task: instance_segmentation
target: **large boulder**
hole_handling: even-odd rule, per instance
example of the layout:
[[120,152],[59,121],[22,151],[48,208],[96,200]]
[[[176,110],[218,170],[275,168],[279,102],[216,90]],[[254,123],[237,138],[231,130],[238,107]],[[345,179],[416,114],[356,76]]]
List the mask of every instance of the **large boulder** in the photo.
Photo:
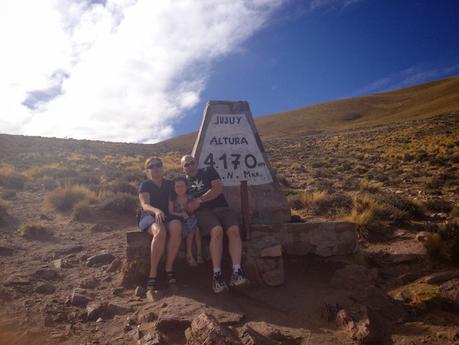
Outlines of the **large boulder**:
[[228,328],[221,325],[218,322],[213,316],[205,313],[204,312],[191,321],[191,326],[187,329],[185,333],[187,341],[187,345],[237,345],[241,343],[237,336],[231,332]]

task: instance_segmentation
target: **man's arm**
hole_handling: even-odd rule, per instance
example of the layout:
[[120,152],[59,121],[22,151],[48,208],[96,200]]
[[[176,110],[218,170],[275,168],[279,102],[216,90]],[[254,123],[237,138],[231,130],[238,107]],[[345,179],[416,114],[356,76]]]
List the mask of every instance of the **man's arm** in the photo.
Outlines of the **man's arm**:
[[187,204],[187,210],[191,213],[192,213],[198,209],[201,203],[206,202],[213,200],[219,196],[223,193],[223,184],[221,180],[222,179],[216,179],[211,181],[211,188],[205,193],[202,196],[191,201]]

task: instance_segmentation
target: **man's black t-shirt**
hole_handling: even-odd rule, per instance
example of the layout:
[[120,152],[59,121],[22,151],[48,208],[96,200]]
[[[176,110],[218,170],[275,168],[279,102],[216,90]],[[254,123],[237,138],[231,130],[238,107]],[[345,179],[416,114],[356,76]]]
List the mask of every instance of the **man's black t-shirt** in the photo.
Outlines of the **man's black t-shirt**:
[[[162,179],[161,187],[159,187],[151,180],[146,180],[141,183],[138,190],[138,194],[146,192],[149,193],[150,199],[150,205],[163,211],[168,216],[168,202],[170,193],[172,186],[172,181],[166,179]],[[146,213],[142,211],[142,217]]]
[[[187,177],[189,182],[189,188],[188,193],[191,194],[195,199],[201,196],[211,189],[211,181],[221,179],[217,171],[212,167],[206,167],[208,168],[198,169],[197,173],[194,177],[190,176]],[[229,206],[228,205],[223,193],[216,198],[207,202],[203,202],[200,206],[206,208],[225,207]]]

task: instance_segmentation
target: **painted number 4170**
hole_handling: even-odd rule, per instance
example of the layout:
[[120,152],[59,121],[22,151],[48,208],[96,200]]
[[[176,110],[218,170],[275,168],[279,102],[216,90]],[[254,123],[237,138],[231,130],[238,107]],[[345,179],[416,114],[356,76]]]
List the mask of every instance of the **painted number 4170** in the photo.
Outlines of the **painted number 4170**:
[[[230,163],[235,171],[241,164],[241,160],[242,154],[232,154],[228,155],[225,153],[218,157],[217,161],[221,162],[223,169],[227,170]],[[242,162],[244,163],[245,167],[251,169],[257,167],[257,160],[255,156],[251,154],[247,154],[243,156]],[[205,164],[212,167],[216,166],[217,162],[215,161],[213,153],[209,153],[207,157],[205,158],[204,163]]]

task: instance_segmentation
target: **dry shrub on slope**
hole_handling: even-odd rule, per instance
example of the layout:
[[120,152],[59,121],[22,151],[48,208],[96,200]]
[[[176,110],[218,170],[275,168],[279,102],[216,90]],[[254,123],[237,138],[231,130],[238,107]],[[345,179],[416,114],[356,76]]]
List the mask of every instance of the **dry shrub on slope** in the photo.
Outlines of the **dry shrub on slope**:
[[62,212],[68,211],[72,210],[75,205],[79,202],[85,200],[92,202],[96,200],[96,195],[90,190],[86,187],[81,185],[66,185],[66,186],[56,189],[48,194],[45,199],[44,204],[46,208]]

